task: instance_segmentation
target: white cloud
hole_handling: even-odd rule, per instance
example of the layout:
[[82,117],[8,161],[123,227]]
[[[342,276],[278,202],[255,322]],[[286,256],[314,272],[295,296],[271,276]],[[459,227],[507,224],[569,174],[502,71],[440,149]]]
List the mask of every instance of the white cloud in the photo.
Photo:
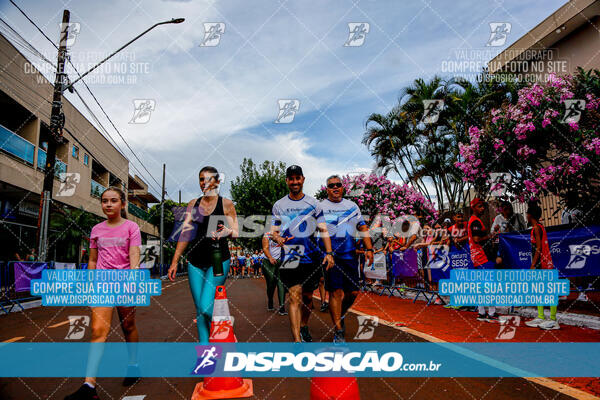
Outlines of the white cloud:
[[[150,71],[136,74],[136,84],[90,85],[109,115],[155,177],[160,177],[162,163],[167,162],[169,186],[184,184],[184,193],[193,194],[197,188],[197,170],[204,164],[215,164],[230,176],[237,176],[242,157],[252,157],[255,161],[280,160],[301,165],[307,176],[307,193],[313,194],[329,174],[369,170],[364,149],[331,159],[324,156],[320,142],[330,143],[338,136],[346,115],[321,117],[310,129],[291,124],[289,133],[283,133],[272,124],[277,114],[277,99],[300,99],[300,117],[316,110],[345,106],[349,112],[366,116],[372,112],[387,112],[395,100],[385,93],[399,89],[417,77],[426,77],[441,70],[441,62],[452,48],[483,45],[489,33],[486,22],[497,14],[512,19],[501,10],[490,15],[493,6],[472,10],[470,6],[435,3],[420,13],[421,3],[398,6],[373,1],[356,3],[313,2],[309,6],[295,2],[264,2],[250,5],[246,2],[146,1],[139,3],[109,0],[102,3],[70,2],[71,21],[81,23],[81,31],[71,51],[74,61],[82,55],[97,54],[83,62],[90,66],[156,22],[185,16],[184,24],[159,26],[127,48],[123,54],[133,56],[130,61],[148,66]],[[23,2],[23,7],[53,40],[57,38],[62,9],[52,1]],[[9,4],[0,6],[2,16],[53,62],[57,51]],[[557,0],[546,6],[548,12],[540,10],[539,6],[506,5],[524,24],[515,22],[511,40],[531,27],[558,4]],[[363,47],[346,49],[342,46],[348,35],[348,21],[371,21],[371,29]],[[218,47],[202,48],[198,46],[204,35],[203,22],[226,22],[226,30]],[[133,114],[133,99],[155,99],[156,108],[147,124],[128,124]],[[79,90],[106,126],[110,126],[83,87],[78,83]],[[363,131],[363,126],[356,125],[342,133],[355,139]],[[68,98],[83,110],[77,98],[67,93]],[[323,137],[308,139],[316,131]],[[396,43],[388,46],[390,38],[396,36]],[[131,163],[138,164],[127,150]],[[115,66],[124,60],[118,57]],[[360,80],[351,84],[358,74]],[[47,75],[53,81],[51,69]]]

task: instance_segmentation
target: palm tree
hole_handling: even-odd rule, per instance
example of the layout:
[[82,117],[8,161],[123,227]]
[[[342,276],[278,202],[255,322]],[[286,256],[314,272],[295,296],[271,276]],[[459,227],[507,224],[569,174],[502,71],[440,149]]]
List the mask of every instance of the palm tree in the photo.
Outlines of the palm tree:
[[[463,202],[466,186],[454,164],[459,160],[458,143],[467,141],[469,126],[485,126],[487,116],[492,108],[500,107],[503,103],[516,101],[517,91],[523,84],[489,79],[485,70],[478,81],[474,83],[463,79],[446,79],[436,76],[427,81],[420,78],[401,90],[398,103],[387,115],[371,114],[366,121],[363,142],[369,149],[377,164],[385,173],[394,172],[406,183],[410,183],[431,201],[433,200],[429,190],[433,189],[440,210],[444,209],[444,202],[448,202],[450,209],[454,209]],[[444,105],[436,123],[426,124],[421,121],[425,111],[424,100],[442,100]]]

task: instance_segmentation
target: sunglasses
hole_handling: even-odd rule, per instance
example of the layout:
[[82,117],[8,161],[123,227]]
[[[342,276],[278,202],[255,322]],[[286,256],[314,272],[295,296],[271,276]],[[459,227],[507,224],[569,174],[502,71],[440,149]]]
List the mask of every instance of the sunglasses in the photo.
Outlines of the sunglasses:
[[342,184],[340,183],[331,183],[326,186],[330,189],[339,188],[343,187],[342,186]]

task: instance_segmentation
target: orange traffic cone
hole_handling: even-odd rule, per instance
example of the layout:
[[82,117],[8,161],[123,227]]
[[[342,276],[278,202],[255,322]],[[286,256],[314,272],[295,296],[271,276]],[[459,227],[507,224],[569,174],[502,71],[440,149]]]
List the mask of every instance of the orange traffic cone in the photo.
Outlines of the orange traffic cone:
[[357,381],[355,377],[313,377],[311,381],[310,400],[359,400],[360,398]]
[[[203,382],[196,384],[191,400],[216,399],[241,398],[253,396],[253,386],[251,380],[234,377],[206,377]],[[237,342],[233,330],[233,323],[229,310],[225,287],[223,286],[218,286],[215,293],[215,297],[209,342]]]

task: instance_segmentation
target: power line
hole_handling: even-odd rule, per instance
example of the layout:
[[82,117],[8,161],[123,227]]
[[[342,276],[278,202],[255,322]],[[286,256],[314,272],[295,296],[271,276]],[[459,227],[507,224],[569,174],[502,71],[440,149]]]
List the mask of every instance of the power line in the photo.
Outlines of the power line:
[[[149,171],[125,139],[117,128],[87,84],[82,80],[86,88],[112,126],[136,159],[156,184],[160,186],[160,184]],[[12,0],[10,1],[32,25],[33,24],[40,33],[57,49],[59,48],[20,7]],[[68,56],[67,60],[79,77],[81,77],[81,75]],[[92,115],[91,109],[86,104],[85,106]],[[116,147],[121,151],[112,137],[111,137]],[[99,120],[94,116],[94,120],[99,124]],[[107,130],[103,128],[105,132],[110,136]],[[78,97],[83,101],[80,95],[77,93]],[[30,45],[32,49],[36,49],[34,47]]]
[[[157,181],[146,167],[139,158],[117,128],[110,117],[107,114],[104,109],[95,96],[85,81],[81,80],[86,88],[97,104],[100,108],[105,117],[106,117],[124,143],[141,165],[144,169],[155,182],[160,186],[162,185]],[[73,67],[79,76],[81,76],[74,66]]]
[[[21,97],[26,98],[29,93],[34,93],[50,104],[53,104],[36,91],[31,91],[26,83],[19,77],[7,71],[3,71],[7,74],[12,77],[14,81],[22,84],[24,88],[19,88]],[[93,118],[102,129],[113,141],[115,146],[125,158],[127,158],[114,140],[95,115],[78,93],[77,94],[84,105]],[[41,54],[38,50],[25,39],[13,28],[9,24],[2,20],[3,23],[26,44],[21,44],[21,45],[32,50],[33,54]],[[73,132],[65,128],[70,133],[73,138],[84,150],[97,159],[85,146],[77,137]],[[111,159],[102,150],[91,142],[98,151],[108,159]],[[142,172],[133,164],[131,164],[132,168],[143,176]],[[50,61],[45,58],[41,59],[56,68]],[[8,57],[11,57],[7,53],[1,52]],[[153,185],[152,189],[157,190]]]
[[12,38],[14,43],[21,46],[23,49],[27,50],[39,58],[56,68],[56,66],[34,47],[25,39],[13,28],[5,21],[0,17],[0,22],[9,30],[4,32],[9,34]]
[[21,13],[30,23],[34,25],[41,34],[58,50],[58,46],[39,28],[35,22],[31,20],[27,14],[12,0],[9,1],[21,12]]
[[[83,104],[84,106],[93,118],[97,124],[101,127],[103,131],[113,142],[115,146],[120,152],[121,150],[114,139],[102,124],[82,97],[79,93],[75,88],[73,88],[75,93]],[[141,171],[138,170],[136,166],[132,163],[131,165],[136,171],[142,175]],[[160,190],[158,190],[149,182],[149,186],[151,186],[153,190],[155,190],[160,193]]]

